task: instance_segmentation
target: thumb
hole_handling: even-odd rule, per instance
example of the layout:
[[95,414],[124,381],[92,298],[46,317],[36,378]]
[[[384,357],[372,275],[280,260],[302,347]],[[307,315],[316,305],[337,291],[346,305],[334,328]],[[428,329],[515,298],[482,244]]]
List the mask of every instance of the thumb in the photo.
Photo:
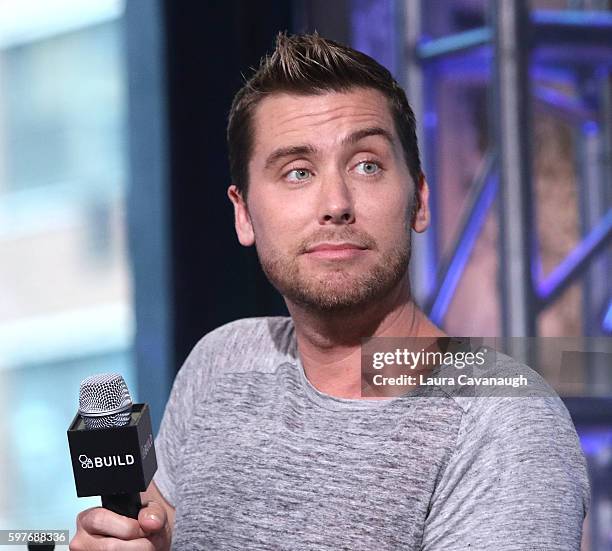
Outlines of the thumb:
[[157,532],[163,529],[167,522],[167,516],[164,507],[160,504],[154,501],[149,501],[139,512],[138,521],[143,531],[149,534]]

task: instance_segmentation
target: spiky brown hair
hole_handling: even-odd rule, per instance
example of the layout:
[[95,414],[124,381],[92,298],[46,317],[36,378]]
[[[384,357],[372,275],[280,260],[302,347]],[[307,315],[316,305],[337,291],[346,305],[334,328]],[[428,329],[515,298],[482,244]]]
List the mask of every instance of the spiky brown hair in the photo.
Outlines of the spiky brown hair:
[[404,92],[388,70],[370,57],[360,52],[315,34],[288,35],[284,33],[278,33],[275,51],[262,59],[259,67],[235,96],[230,111],[227,131],[230,171],[232,180],[246,200],[249,183],[248,167],[253,145],[253,114],[256,107],[263,98],[271,94],[284,92],[301,95],[316,95],[328,92],[343,92],[356,88],[371,88],[382,92],[387,98],[396,129],[402,145],[407,166],[415,183],[419,181],[421,174],[421,166],[415,127],[415,117]]

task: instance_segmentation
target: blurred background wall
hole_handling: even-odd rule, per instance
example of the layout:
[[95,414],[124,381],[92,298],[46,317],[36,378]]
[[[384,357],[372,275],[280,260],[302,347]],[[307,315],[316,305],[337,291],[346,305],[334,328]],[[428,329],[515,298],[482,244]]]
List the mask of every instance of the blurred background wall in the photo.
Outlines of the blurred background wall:
[[[76,412],[79,381],[94,372],[122,372],[136,399],[150,402],[157,426],[176,370],[200,336],[225,322],[245,316],[285,314],[284,303],[263,277],[253,250],[241,248],[234,237],[231,207],[225,196],[229,178],[224,137],[227,111],[244,75],[271,49],[278,30],[318,32],[368,53],[387,66],[404,85],[417,115],[424,164],[433,194],[433,226],[425,236],[414,240],[412,287],[420,305],[448,332],[460,336],[492,337],[554,381],[575,419],[590,466],[595,501],[585,529],[584,550],[612,549],[612,375],[609,358],[612,329],[611,242],[612,231],[611,114],[612,13],[608,1],[550,0],[491,2],[483,0],[265,0],[261,1],[97,0],[0,0],[0,443],[0,528],[73,529],[76,512],[98,501],[76,499],[64,432]],[[568,386],[557,376],[559,347],[590,352]]]
[[79,379],[94,371],[120,371],[135,388],[135,370],[131,351],[134,332],[132,296],[125,227],[126,223],[125,194],[129,184],[126,116],[128,96],[126,83],[123,4],[114,0],[97,2],[0,2],[0,466],[0,527],[73,526],[72,516],[81,506],[74,498],[64,435],[67,421],[74,415]]

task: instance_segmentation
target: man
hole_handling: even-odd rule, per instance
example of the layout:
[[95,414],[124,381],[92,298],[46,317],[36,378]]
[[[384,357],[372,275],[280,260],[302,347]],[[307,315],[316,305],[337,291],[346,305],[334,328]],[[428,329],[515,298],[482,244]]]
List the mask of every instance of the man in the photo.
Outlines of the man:
[[[468,398],[450,394],[393,399],[362,399],[361,343],[367,337],[445,337],[412,302],[408,278],[411,231],[424,232],[429,224],[428,189],[420,167],[414,118],[404,94],[389,72],[369,57],[316,35],[279,36],[276,48],[236,96],[229,118],[228,137],[233,184],[229,188],[238,239],[245,246],[255,245],[265,273],[285,299],[291,318],[242,319],[213,331],[198,343],[176,378],[157,441],[159,469],[143,500],[148,503],[135,521],[96,507],[80,514],[72,549],[169,549],[270,549],[420,549],[424,550],[477,549],[579,549],[582,522],[588,506],[589,488],[584,459],[571,419],[558,397]],[[500,354],[484,368],[492,372],[523,374],[535,388],[550,390],[534,371]]]

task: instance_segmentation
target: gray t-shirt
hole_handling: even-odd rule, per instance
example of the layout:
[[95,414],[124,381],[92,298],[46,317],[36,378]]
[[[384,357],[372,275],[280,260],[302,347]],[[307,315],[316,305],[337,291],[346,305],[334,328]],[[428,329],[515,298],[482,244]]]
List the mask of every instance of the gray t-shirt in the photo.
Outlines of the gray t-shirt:
[[[578,550],[590,495],[585,460],[569,413],[557,395],[545,397],[502,397],[470,398],[448,395],[380,400],[356,400],[336,398],[319,392],[306,378],[298,356],[292,319],[276,317],[239,320],[213,331],[198,343],[177,375],[156,442],[159,467],[154,479],[163,496],[177,509],[172,549],[191,550],[401,550]],[[533,386],[552,392],[542,378],[531,369],[498,352],[493,369],[525,375]]]

